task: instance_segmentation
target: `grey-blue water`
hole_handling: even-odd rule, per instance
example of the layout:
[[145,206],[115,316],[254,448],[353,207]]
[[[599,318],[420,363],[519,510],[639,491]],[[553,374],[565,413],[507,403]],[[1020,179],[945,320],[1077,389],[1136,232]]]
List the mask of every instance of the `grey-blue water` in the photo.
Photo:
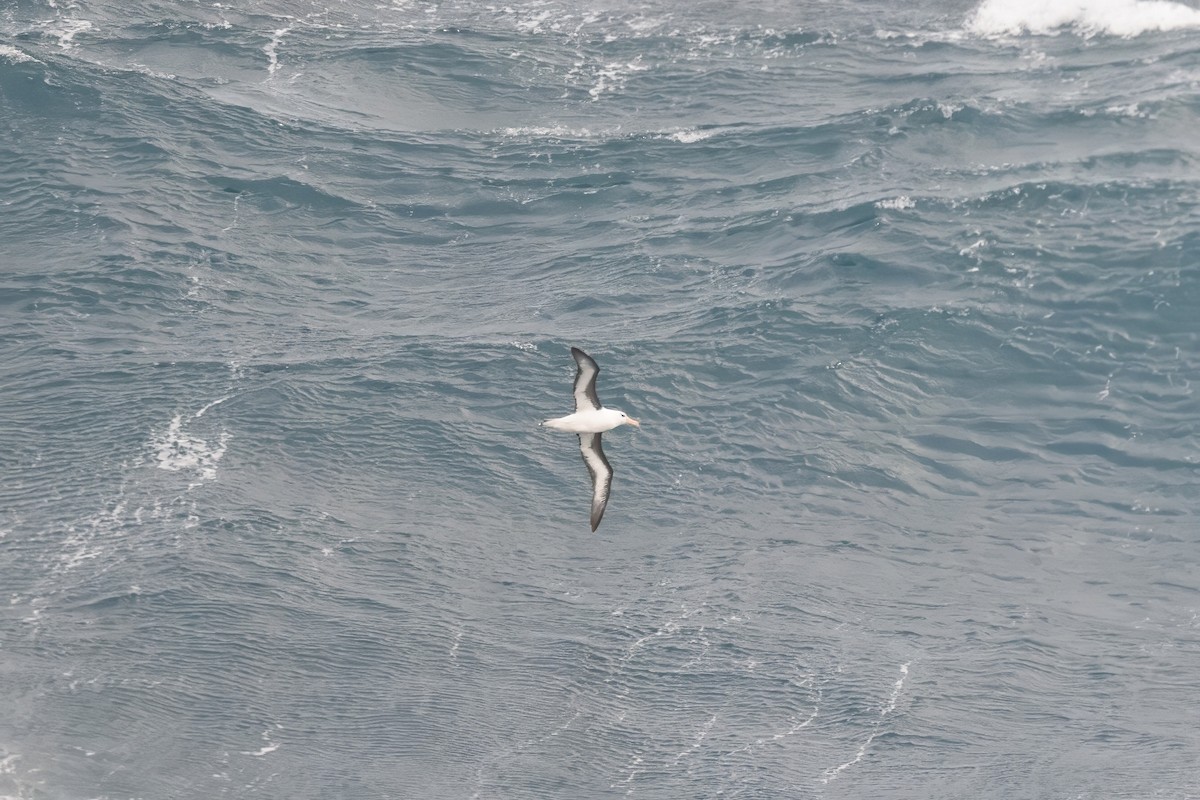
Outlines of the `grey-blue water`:
[[[199,798],[1200,798],[1200,400],[1200,10],[1173,2],[681,2],[259,0],[243,5],[157,0],[17,0],[0,10],[0,797],[43,800]],[[600,397],[643,421],[604,436],[617,475],[603,525],[588,531],[589,481],[574,437],[536,426],[571,410],[572,344],[600,361]]]

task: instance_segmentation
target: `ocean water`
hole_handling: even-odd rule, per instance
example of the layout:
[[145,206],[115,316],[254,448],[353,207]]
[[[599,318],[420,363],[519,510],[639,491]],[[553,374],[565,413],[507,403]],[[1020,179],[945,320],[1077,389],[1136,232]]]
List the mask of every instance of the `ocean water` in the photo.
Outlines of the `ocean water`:
[[[248,3],[15,0],[0,15],[0,799],[105,798],[1200,798],[1200,401],[1200,5],[1162,0],[678,2],[258,0]],[[572,344],[598,359],[600,397],[643,421],[604,436],[616,477],[604,524],[588,531],[588,481],[574,437],[536,426],[571,409]]]

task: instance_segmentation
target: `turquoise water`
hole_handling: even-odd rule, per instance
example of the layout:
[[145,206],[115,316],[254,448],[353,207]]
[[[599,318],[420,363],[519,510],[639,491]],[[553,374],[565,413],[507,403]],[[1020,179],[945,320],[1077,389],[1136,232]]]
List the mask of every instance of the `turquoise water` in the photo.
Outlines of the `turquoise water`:
[[[1179,3],[762,3],[388,3],[122,4],[21,0],[0,15],[0,798],[1014,798],[1200,798],[1197,375],[1200,364],[1200,9]],[[571,410],[572,344],[598,359],[600,397],[643,421],[604,436],[616,477],[603,525],[588,531],[589,485],[574,437],[536,427]]]

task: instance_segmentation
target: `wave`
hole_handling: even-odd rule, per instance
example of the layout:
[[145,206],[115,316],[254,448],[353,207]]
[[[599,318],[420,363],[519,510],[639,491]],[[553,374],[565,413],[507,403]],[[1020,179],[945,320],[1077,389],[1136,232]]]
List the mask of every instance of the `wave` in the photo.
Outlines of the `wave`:
[[0,57],[6,60],[13,65],[29,62],[40,63],[37,59],[21,50],[10,45],[0,45]]
[[1041,0],[985,0],[969,19],[967,26],[972,33],[987,36],[1017,35],[1023,33],[1049,35],[1072,31],[1085,35],[1112,35],[1130,37],[1150,32],[1200,28],[1200,11],[1187,5],[1167,0],[1072,0],[1048,3]]

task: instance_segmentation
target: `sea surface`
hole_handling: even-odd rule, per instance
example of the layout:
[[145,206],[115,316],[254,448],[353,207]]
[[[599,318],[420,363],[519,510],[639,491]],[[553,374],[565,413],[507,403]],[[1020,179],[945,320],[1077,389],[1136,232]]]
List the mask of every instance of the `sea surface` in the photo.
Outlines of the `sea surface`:
[[[0,7],[0,798],[7,800],[606,798],[1200,799],[1200,4],[1164,0],[650,1],[15,0]],[[572,345],[600,362],[599,397],[643,422],[603,437],[617,477],[602,526],[588,530],[590,486],[575,437],[537,427],[571,410]]]

